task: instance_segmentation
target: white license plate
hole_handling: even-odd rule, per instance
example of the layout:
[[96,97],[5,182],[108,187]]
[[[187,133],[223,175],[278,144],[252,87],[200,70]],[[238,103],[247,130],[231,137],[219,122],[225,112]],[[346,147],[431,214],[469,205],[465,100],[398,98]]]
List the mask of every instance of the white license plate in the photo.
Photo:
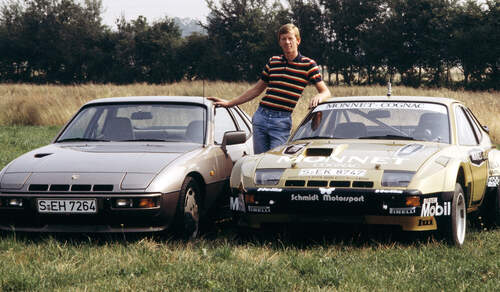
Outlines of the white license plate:
[[96,203],[96,199],[38,199],[37,204],[38,212],[41,213],[96,213],[97,211]]

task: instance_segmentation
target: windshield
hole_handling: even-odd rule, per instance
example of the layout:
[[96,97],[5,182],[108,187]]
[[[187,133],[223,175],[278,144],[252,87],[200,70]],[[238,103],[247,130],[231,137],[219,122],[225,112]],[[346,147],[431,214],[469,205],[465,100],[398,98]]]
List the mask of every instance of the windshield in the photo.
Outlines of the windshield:
[[202,106],[185,104],[163,103],[124,103],[118,104],[90,105],[81,110],[55,142],[86,141],[158,141],[203,143],[206,129],[206,111]]
[[400,102],[389,101],[385,102],[342,102],[321,104],[312,111],[301,124],[293,137],[292,141],[304,139],[371,139],[410,140],[433,141],[444,143],[450,143],[450,134],[447,107],[438,104],[418,102]]

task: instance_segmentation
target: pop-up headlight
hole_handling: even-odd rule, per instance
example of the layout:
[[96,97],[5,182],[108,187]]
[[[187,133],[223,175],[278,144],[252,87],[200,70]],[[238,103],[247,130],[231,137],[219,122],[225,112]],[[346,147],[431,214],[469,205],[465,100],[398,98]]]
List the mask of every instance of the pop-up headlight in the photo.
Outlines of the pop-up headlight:
[[385,170],[382,179],[381,185],[387,187],[407,187],[415,173],[416,172],[405,171]]
[[255,184],[258,185],[277,185],[284,171],[284,169],[258,169],[255,174]]

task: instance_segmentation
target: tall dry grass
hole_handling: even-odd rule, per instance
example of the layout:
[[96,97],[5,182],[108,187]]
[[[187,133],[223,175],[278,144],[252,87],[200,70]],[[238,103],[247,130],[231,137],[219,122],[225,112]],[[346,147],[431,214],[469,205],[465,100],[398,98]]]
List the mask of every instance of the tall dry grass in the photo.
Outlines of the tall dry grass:
[[[129,85],[96,85],[92,84],[71,86],[11,84],[0,84],[0,125],[61,125],[73,115],[81,105],[90,100],[98,98],[124,96],[156,96],[160,95],[197,96],[216,96],[228,99],[233,99],[253,84],[242,82],[236,83],[220,82],[185,81],[177,83],[160,85],[139,84]],[[476,115],[483,125],[488,125],[492,138],[496,141],[500,141],[500,120],[498,116],[500,112],[500,92],[484,92],[454,91],[446,89],[419,89],[395,86],[393,90],[393,95],[408,96],[436,96],[453,98],[464,102]],[[380,86],[362,87],[358,86],[348,87],[337,87],[331,86],[330,90],[333,96],[369,96],[386,94],[386,87]],[[309,86],[305,91],[293,114],[294,126],[296,126],[308,111],[308,101],[316,92],[313,86]],[[258,105],[258,98],[240,107],[252,116]]]

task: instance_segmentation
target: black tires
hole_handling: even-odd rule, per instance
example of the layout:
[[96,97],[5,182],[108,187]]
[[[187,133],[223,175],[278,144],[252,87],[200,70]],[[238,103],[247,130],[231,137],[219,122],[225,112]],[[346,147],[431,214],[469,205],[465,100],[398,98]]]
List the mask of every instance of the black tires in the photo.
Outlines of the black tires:
[[199,184],[193,177],[188,176],[184,181],[181,188],[176,216],[177,220],[175,228],[177,231],[177,235],[183,239],[189,240],[197,237],[199,233],[200,219],[200,206],[199,206],[201,191]]
[[460,184],[456,183],[455,190],[451,199],[451,215],[440,218],[441,223],[439,227],[443,234],[450,244],[460,247],[463,245],[465,239],[466,229],[466,201],[464,192]]

